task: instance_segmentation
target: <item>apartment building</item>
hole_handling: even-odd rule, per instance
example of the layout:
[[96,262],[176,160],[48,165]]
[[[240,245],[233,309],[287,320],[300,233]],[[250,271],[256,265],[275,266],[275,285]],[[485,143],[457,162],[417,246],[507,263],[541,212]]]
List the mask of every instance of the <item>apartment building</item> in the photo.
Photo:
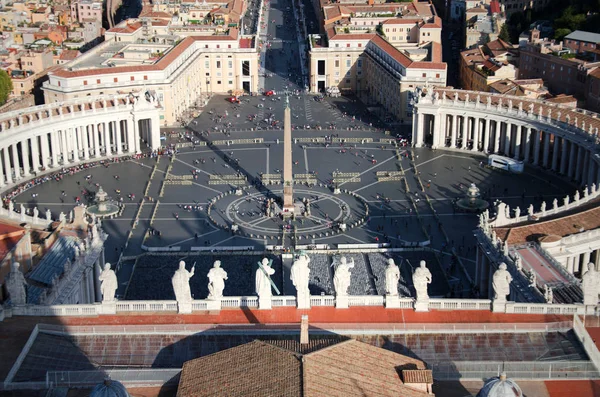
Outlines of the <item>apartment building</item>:
[[564,37],[563,46],[570,49],[576,53],[583,53],[596,50],[599,46],[600,40],[600,34],[577,30]]
[[513,80],[517,78],[518,71],[515,66],[516,60],[511,46],[499,39],[497,39],[485,45],[480,45],[475,48],[463,51],[460,56],[459,67],[460,85],[462,89],[488,92],[490,89],[490,85],[503,79]]
[[93,19],[102,23],[102,2],[99,2],[91,0],[79,0],[71,2],[71,21],[76,21],[82,24],[86,20]]
[[465,27],[464,38],[465,48],[472,48],[478,45],[482,45],[489,42],[494,41],[498,38],[502,25],[506,22],[505,16],[501,9],[501,7],[497,0],[493,0],[486,4],[482,4],[477,7],[471,9],[467,9],[465,15]]
[[218,34],[188,37],[175,44],[164,43],[154,39],[147,27],[138,20],[130,20],[121,23],[107,32],[105,42],[50,73],[48,81],[43,84],[45,102],[49,103],[87,96],[117,94],[154,90],[162,106],[160,120],[163,125],[174,125],[185,111],[203,94],[215,93],[225,94],[237,89],[255,93],[258,89],[258,54],[254,36],[241,36],[237,28],[230,28],[226,34]]
[[539,11],[545,8],[551,4],[552,0],[499,0],[504,7],[508,19],[513,14],[519,12],[524,12],[530,9],[530,10]]
[[592,62],[568,55],[569,50],[564,48],[563,44],[545,40],[540,40],[536,42],[531,42],[522,47],[520,51],[519,70],[519,79],[542,78],[546,83],[546,85],[552,94],[560,94],[572,95],[581,100],[585,99],[588,89],[588,85],[589,75],[593,72],[600,66],[600,62]]

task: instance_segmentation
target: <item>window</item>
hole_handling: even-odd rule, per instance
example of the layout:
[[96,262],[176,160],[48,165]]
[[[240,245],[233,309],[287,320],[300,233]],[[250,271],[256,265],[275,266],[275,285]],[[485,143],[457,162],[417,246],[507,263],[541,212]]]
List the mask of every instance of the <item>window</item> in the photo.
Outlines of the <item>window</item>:
[[233,66],[233,64],[231,60],[229,61],[228,62],[228,67],[230,70]]
[[440,78],[440,74],[438,72],[436,75],[436,78]]
[[426,77],[426,73],[422,73],[422,77],[425,78]]
[[338,68],[339,68],[340,64],[339,66],[339,60],[335,60],[335,67]]
[[58,86],[60,87],[61,86],[61,82],[59,80],[58,82]]
[[221,68],[221,61],[217,61],[216,63],[216,67],[219,68]]
[[351,60],[346,60],[346,67],[349,68],[351,67]]
[[233,83],[232,79],[231,81],[230,79],[228,82],[229,85],[232,85]]
[[118,78],[115,77],[113,80],[113,82],[117,83],[118,82]]
[[250,61],[242,61],[242,75],[245,76],[250,76]]
[[101,80],[99,79],[97,79],[96,82],[96,84],[101,84]]
[[146,75],[144,75],[143,80],[148,80],[148,76]]
[[220,47],[219,43],[218,45],[217,43],[216,48],[219,49]]
[[210,68],[209,61],[207,60],[205,60],[205,69],[206,69]]
[[359,70],[362,66],[362,61],[363,60],[359,59],[357,61],[357,68],[359,68]]
[[134,76],[130,76],[130,81],[135,81],[135,77]]
[[221,84],[221,80],[218,80],[217,83],[219,86]]
[[228,44],[228,48],[231,48],[231,44]]
[[84,80],[83,83],[84,86],[88,85],[87,84],[87,80]]
[[209,48],[208,44],[205,44],[205,48]]
[[346,46],[347,47],[349,48],[350,47],[350,43],[347,43]]
[[346,84],[350,84],[351,80],[350,79],[346,79]]
[[360,43],[359,42],[358,47],[362,47],[362,43]]

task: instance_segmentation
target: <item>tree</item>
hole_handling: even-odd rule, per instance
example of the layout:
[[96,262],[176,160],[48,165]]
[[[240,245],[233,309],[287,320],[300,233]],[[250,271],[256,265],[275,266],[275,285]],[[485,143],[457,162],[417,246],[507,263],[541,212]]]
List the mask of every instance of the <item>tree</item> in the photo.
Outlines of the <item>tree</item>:
[[4,105],[7,101],[9,96],[12,91],[13,87],[12,81],[10,77],[6,71],[0,69],[0,105]]
[[500,32],[498,38],[509,44],[511,43],[509,29],[508,31],[508,26],[505,24],[504,23],[501,27]]
[[562,41],[564,37],[571,33],[571,30],[567,28],[560,28],[555,30],[554,36],[555,40]]

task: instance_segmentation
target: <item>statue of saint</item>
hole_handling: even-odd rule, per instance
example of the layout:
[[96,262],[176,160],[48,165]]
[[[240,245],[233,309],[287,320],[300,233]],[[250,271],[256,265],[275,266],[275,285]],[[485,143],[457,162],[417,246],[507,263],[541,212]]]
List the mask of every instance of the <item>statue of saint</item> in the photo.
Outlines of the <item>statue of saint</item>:
[[115,293],[117,289],[118,285],[117,278],[115,272],[111,268],[111,263],[105,263],[104,270],[100,273],[99,278],[101,284],[102,302],[115,302]]
[[208,289],[209,293],[207,299],[214,300],[219,299],[223,297],[223,291],[225,286],[224,281],[228,279],[227,272],[221,268],[221,261],[218,260],[213,263],[213,268],[209,271],[207,276],[209,280]]
[[39,211],[37,207],[34,207],[33,211],[33,215],[34,221],[35,223],[38,219],[39,215]]
[[5,278],[5,283],[11,302],[13,306],[21,305],[25,305],[27,303],[26,298],[26,288],[27,284],[25,278],[23,274],[19,269],[20,265],[17,261],[11,264],[11,270]]
[[413,274],[412,279],[413,283],[416,293],[416,297],[417,301],[427,301],[429,298],[427,289],[432,280],[432,276],[430,272],[427,268],[425,260],[420,260],[420,267],[416,268]]
[[189,282],[190,278],[194,275],[195,269],[195,265],[191,271],[187,271],[185,267],[186,266],[185,261],[179,261],[179,269],[175,273],[172,278],[172,285],[174,290],[175,296],[177,301],[186,303],[192,301],[191,291],[190,289]]
[[492,282],[493,289],[495,294],[494,299],[495,302],[506,302],[506,297],[510,292],[510,284],[513,280],[511,274],[507,270],[507,266],[504,262],[499,265],[499,269],[495,271],[493,275]]
[[8,207],[10,214],[9,212],[9,217],[14,211],[14,203],[11,199],[11,201],[9,201]]
[[47,222],[51,222],[52,221],[51,216],[51,211],[48,209],[47,208],[46,214],[46,218]]
[[334,277],[334,286],[336,295],[341,296],[348,296],[348,289],[350,285],[350,279],[351,275],[350,271],[355,265],[353,257],[350,263],[348,263],[346,257],[342,256],[340,259],[340,264],[337,266]]
[[297,290],[297,298],[298,302],[303,302],[307,299],[310,299],[309,282],[310,269],[309,266],[310,259],[305,252],[301,251],[294,262],[291,268],[291,273],[290,278],[293,284]]
[[386,294],[392,296],[398,296],[398,284],[400,277],[400,271],[397,265],[395,264],[394,259],[390,258],[388,260],[388,265],[385,271],[385,278]]
[[582,279],[581,287],[583,292],[583,301],[584,305],[597,305],[599,300],[600,288],[600,274],[596,270],[593,263],[590,262],[587,266],[587,271],[583,274]]
[[271,267],[272,261],[267,258],[263,258],[261,263],[256,272],[255,277],[255,287],[257,295],[262,299],[269,299],[272,297],[271,282],[270,276],[274,274],[275,270]]

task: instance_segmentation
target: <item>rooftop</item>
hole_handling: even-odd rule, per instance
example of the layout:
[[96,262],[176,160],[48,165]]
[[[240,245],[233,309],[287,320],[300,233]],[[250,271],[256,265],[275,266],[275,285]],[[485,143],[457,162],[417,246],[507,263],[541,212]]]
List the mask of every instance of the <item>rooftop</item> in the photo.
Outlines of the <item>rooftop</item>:
[[596,44],[596,43],[600,43],[600,34],[596,33],[589,32],[577,30],[565,36],[566,41],[567,40],[574,40],[579,41]]

